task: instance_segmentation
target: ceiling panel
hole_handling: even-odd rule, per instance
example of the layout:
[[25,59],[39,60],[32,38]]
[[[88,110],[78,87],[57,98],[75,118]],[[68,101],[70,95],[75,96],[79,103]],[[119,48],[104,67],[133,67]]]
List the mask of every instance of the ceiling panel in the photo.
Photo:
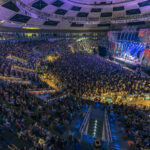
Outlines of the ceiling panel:
[[[74,0],[74,3],[69,0],[22,0],[22,2],[26,7],[21,11],[10,2],[10,0],[0,0],[0,26],[10,26],[14,27],[16,24],[16,27],[21,27],[25,24],[28,26],[37,26],[41,28],[47,28],[52,29],[56,28],[61,29],[76,29],[87,29],[95,27],[95,29],[97,29],[101,28],[97,25],[101,22],[103,23],[105,22],[109,22],[110,24],[114,24],[113,19],[118,19],[116,18],[121,17],[122,19],[126,19],[127,17],[132,19],[132,16],[138,16],[137,19],[137,23],[143,17],[139,18],[139,15],[146,14],[150,14],[150,4],[149,0],[129,0],[129,1],[125,3],[125,0],[79,0]],[[52,27],[51,25],[43,25],[45,21],[49,21],[50,20],[59,21],[59,22],[56,27]],[[18,18],[17,21],[15,15],[20,14],[27,17],[23,18],[19,16],[19,20]],[[32,17],[32,15],[35,16],[41,15],[40,18],[42,19],[37,19]],[[150,21],[150,19],[145,18],[146,21]],[[78,3],[88,3],[84,5]],[[112,4],[106,5],[111,2],[112,1]],[[83,26],[79,25],[77,24],[84,24]],[[96,5],[92,5],[95,3],[96,1]],[[92,21],[88,20],[92,19]],[[130,22],[130,19],[129,21],[126,22]],[[101,3],[100,5],[98,4]],[[93,4],[91,5],[88,4]],[[27,10],[25,9],[28,8]],[[81,22],[79,23],[76,22]],[[74,26],[76,25],[77,27]]]

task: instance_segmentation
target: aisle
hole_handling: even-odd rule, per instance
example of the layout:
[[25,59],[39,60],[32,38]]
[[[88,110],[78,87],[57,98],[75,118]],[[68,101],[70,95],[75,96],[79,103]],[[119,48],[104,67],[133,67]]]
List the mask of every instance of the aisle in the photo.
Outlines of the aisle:
[[82,148],[84,150],[106,150],[106,145],[104,145],[100,148],[95,148],[94,144],[94,140],[95,138],[102,139],[103,124],[104,118],[104,113],[103,106],[99,104],[94,104],[92,107],[91,111],[90,116],[88,127],[87,135],[83,135],[82,138],[81,142]]

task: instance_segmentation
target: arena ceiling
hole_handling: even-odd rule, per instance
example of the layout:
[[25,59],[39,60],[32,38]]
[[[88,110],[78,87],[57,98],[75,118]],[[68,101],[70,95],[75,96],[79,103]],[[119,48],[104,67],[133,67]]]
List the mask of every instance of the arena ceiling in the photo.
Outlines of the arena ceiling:
[[107,30],[111,28],[118,29],[125,25],[129,25],[148,26],[150,25],[150,0],[0,0],[0,27],[9,27],[29,29],[34,29],[34,28],[38,29],[65,30]]

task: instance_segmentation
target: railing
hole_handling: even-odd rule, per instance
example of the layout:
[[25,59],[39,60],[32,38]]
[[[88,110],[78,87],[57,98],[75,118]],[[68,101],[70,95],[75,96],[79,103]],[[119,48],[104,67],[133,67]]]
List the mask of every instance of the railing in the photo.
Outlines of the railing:
[[105,108],[105,122],[104,120],[105,124],[106,132],[106,137],[108,145],[109,147],[112,142],[112,137],[111,133],[110,126],[108,118],[107,110]]
[[89,107],[89,109],[87,113],[86,113],[82,124],[79,130],[79,131],[81,134],[81,136],[84,132],[85,133],[89,119],[91,110],[91,107]]
[[107,5],[108,6],[109,5],[114,6],[112,5],[120,4],[124,3],[133,2],[133,0],[121,0],[119,1],[113,0],[110,2],[108,4],[106,0],[106,3],[97,3],[99,2],[93,3],[95,2],[91,3],[90,2],[90,1],[86,3],[85,2],[81,2],[74,0],[68,0],[69,2],[81,5],[85,5],[94,6],[103,6]]

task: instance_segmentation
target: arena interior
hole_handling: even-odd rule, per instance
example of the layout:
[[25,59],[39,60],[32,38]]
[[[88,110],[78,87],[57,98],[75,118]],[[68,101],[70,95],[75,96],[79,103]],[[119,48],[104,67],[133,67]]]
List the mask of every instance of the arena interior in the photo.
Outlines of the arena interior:
[[150,0],[0,0],[0,150],[150,150]]

